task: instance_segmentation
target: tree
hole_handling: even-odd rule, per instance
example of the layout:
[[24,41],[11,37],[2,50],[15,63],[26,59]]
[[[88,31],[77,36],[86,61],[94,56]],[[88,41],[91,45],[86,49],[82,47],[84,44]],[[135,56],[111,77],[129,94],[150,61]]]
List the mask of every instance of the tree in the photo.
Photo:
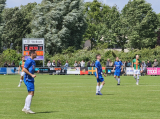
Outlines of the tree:
[[157,14],[159,21],[159,28],[160,26],[160,13],[158,14]]
[[16,65],[17,67],[19,64],[19,60],[21,60],[22,53],[21,55],[21,53],[17,53],[16,50],[9,49],[5,49],[7,50],[4,50],[0,56],[0,66],[1,66],[5,63],[3,62],[8,62],[6,63],[11,64],[14,60],[14,62]]
[[159,45],[160,47],[160,28],[157,32],[158,37],[157,38],[157,45]]
[[101,4],[103,3],[98,2],[98,0],[94,0],[93,2],[89,2],[85,3],[85,12],[84,12],[87,17],[87,21],[88,27],[83,37],[84,37],[84,41],[89,40],[91,40],[91,48],[92,50],[93,46],[96,46],[98,42],[99,44],[103,38],[103,36],[106,31],[104,29],[106,26],[104,22],[105,22],[104,19],[105,15],[108,15],[110,10],[110,7],[106,5]]
[[24,6],[21,6],[20,9],[18,7],[12,8],[8,8],[4,9],[3,14],[2,12],[2,17],[4,22],[2,30],[2,40],[3,46],[7,47],[5,48],[10,48],[11,43],[13,43],[12,49],[18,49],[16,50],[21,51],[22,49],[22,38],[25,38],[27,34],[30,34],[31,32],[31,27],[30,23],[33,17],[31,13],[32,9],[38,4],[36,3],[30,3]]
[[124,18],[123,18],[121,14],[118,10],[117,6],[113,6],[110,10],[110,12],[107,12],[109,13],[105,15],[104,19],[105,23],[105,27],[103,27],[104,29],[103,28],[104,32],[104,40],[108,42],[109,47],[113,47],[112,48],[116,45],[122,48],[122,51],[124,51],[125,46],[124,46],[127,40],[126,34],[127,30],[125,26],[126,22]]
[[157,14],[159,21],[159,28],[157,32],[158,36],[157,43],[160,47],[160,13],[158,14]]
[[122,16],[125,20],[126,21],[125,28],[127,28],[127,34],[128,40],[127,47],[132,48],[137,48],[139,49],[147,47],[155,47],[155,45],[157,42],[157,37],[155,31],[157,29],[159,22],[157,16],[151,7],[151,4],[145,2],[147,1],[143,0],[129,0],[128,4],[126,5],[125,6],[122,11]]
[[33,11],[34,18],[32,21],[32,33],[27,36],[28,37],[41,38],[45,38],[45,42],[46,50],[49,54],[53,54],[61,51],[71,46],[75,46],[76,49],[79,49],[82,41],[82,37],[86,30],[87,26],[86,22],[85,17],[83,14],[84,6],[82,1],[80,0],[43,0],[41,4],[36,7]]
[[[0,0],[0,30],[1,32],[2,26],[2,15],[1,15],[6,3],[6,0]],[[2,41],[1,37],[2,33],[0,32],[0,53],[2,49],[1,45]]]

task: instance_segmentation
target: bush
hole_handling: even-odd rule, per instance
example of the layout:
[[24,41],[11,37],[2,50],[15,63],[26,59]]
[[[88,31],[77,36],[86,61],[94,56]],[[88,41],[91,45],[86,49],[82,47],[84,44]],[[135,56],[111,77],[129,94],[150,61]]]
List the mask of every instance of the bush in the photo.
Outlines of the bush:
[[3,52],[0,56],[0,66],[4,66],[3,65],[6,61],[8,64],[12,64],[13,60],[15,63],[17,67],[19,64],[19,62],[21,59],[22,54],[21,53],[17,53],[16,50],[8,49],[4,51]]
[[96,54],[101,54],[102,59],[101,60],[102,66],[105,66],[106,62],[108,58],[112,61],[114,62],[117,56],[118,57],[123,61],[128,61],[129,59],[132,63],[132,61],[138,53],[138,56],[139,54],[141,60],[147,62],[147,60],[150,60],[153,64],[155,57],[160,63],[160,46],[157,46],[157,47],[153,49],[147,48],[140,50],[134,49],[136,50],[132,50],[126,53],[124,52],[115,51],[109,50],[110,51],[100,50],[95,49],[88,51],[87,49],[79,50],[75,51],[77,52],[71,53],[72,52],[65,54],[57,54],[50,58],[49,60],[52,61],[53,59],[57,61],[59,58],[64,66],[66,60],[68,61],[70,66],[73,66],[75,61],[80,61],[84,60],[86,62],[86,66],[87,65],[88,60],[93,61],[97,60],[95,58]]

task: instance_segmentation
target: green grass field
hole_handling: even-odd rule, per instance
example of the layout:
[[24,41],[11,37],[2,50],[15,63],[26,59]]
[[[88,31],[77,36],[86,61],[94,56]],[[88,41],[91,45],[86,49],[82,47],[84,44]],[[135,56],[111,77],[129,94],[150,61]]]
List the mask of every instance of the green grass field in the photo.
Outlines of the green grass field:
[[140,85],[138,86],[134,83],[136,83],[132,76],[121,77],[121,85],[119,86],[116,85],[117,83],[113,77],[109,76],[104,79],[106,83],[104,87],[101,92],[105,95],[101,96],[95,96],[96,80],[94,76],[89,76],[67,75],[63,76],[59,75],[37,75],[37,78],[35,80],[35,95],[32,100],[31,109],[37,113],[33,115],[27,114],[21,111],[24,105],[24,102],[27,95],[27,91],[24,84],[18,89],[19,75],[0,75],[0,119],[160,119],[160,77],[152,77],[150,76],[140,77]]

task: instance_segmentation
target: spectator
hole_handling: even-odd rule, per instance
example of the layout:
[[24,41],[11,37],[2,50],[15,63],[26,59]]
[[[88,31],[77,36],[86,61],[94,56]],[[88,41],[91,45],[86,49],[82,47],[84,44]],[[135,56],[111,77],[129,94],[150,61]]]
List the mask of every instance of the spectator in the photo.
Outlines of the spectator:
[[8,65],[6,61],[4,64],[4,67],[8,67]]
[[77,61],[75,61],[74,66],[75,67],[77,67],[78,66]]
[[10,63],[9,62],[8,67],[11,67]]
[[124,68],[125,66],[125,62],[123,60],[122,64]]
[[127,67],[131,67],[131,63],[128,59]]
[[12,65],[12,67],[15,67],[15,64],[13,60]]
[[145,69],[146,67],[145,61],[142,61],[142,66],[144,71],[144,67]]
[[127,67],[127,61],[125,61],[125,67]]
[[81,67],[85,67],[85,63],[82,59],[81,63]]
[[110,59],[108,59],[106,63],[106,67],[110,67],[109,66]]
[[78,67],[81,67],[81,63],[79,61],[78,63]]
[[109,67],[113,67],[113,62],[109,60]]
[[152,63],[151,65],[150,61],[147,61],[147,67],[152,67]]
[[64,68],[66,71],[69,66],[68,62],[67,60],[64,66]]
[[143,72],[146,73],[147,69],[146,71],[146,66],[145,61],[142,61]]
[[153,66],[154,67],[158,67],[158,63],[156,59],[155,60]]
[[53,59],[52,66],[52,67],[56,67],[55,59],[54,61]]
[[50,67],[51,67],[51,63],[52,62],[48,61],[47,66]]
[[91,67],[95,67],[95,62],[93,61],[91,65]]
[[124,75],[125,73],[125,62],[124,61],[122,63],[123,67]]
[[59,59],[58,59],[57,63],[57,67],[61,67],[61,63]]
[[90,67],[90,62],[91,62],[90,60],[87,64],[87,67]]

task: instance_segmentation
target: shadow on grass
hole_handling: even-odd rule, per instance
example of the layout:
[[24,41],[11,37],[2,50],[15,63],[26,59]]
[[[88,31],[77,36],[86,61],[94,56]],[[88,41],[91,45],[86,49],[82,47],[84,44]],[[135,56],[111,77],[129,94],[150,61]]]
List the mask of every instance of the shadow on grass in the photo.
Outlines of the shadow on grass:
[[60,112],[58,111],[45,111],[43,112],[36,112],[36,114],[41,113],[51,113]]
[[113,94],[102,94],[105,95],[115,95]]

